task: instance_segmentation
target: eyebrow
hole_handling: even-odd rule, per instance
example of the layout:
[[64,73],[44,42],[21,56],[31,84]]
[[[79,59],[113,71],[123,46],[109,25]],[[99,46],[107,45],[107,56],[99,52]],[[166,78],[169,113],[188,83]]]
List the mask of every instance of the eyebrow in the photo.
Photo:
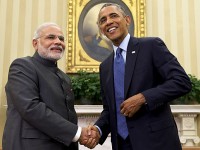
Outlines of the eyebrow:
[[109,14],[106,16],[101,16],[103,17],[99,18],[99,22],[100,21],[108,16],[117,15],[119,16],[119,14],[115,12],[113,14],[113,12]]
[[[108,16],[110,16],[114,14],[119,15],[118,13],[114,12],[111,13],[107,15]],[[103,16],[99,19],[106,17],[106,16]]]

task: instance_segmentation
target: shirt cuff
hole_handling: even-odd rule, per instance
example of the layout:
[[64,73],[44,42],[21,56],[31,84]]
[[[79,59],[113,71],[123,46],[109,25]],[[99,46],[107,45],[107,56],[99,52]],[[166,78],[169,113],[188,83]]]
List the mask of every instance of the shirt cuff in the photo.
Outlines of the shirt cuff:
[[80,137],[82,129],[83,128],[79,127],[78,128],[77,132],[72,141],[73,142],[77,142]]
[[100,128],[96,125],[93,126],[97,127],[98,131],[99,129],[100,136],[102,136],[102,132]]

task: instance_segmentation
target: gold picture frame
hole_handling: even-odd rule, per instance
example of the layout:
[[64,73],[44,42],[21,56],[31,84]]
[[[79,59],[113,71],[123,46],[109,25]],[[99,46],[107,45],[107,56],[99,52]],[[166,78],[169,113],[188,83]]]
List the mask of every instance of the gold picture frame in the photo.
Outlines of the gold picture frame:
[[[123,6],[127,12],[126,13],[131,16],[132,20],[132,26],[131,24],[129,33],[137,37],[144,37],[146,34],[146,27],[145,0],[68,0],[67,7],[67,20],[66,47],[67,55],[66,53],[67,65],[67,73],[75,73],[80,70],[83,70],[89,72],[99,72],[99,65],[112,51],[110,48],[110,42],[106,38],[99,34],[97,24],[96,26],[97,17],[100,7],[105,3],[111,2],[112,3],[117,3]],[[98,46],[94,46],[93,43],[98,44]],[[98,48],[100,44],[101,48]]]

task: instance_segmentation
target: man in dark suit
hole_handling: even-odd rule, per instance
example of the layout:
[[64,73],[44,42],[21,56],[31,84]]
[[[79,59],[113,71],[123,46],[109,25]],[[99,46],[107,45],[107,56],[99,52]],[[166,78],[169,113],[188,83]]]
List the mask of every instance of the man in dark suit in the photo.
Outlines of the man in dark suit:
[[98,18],[98,23],[100,31],[112,41],[114,51],[107,59],[100,64],[100,75],[101,89],[103,101],[103,110],[95,125],[90,127],[93,130],[99,130],[101,134],[100,143],[102,145],[111,131],[111,140],[113,150],[181,150],[181,146],[176,125],[170,107],[169,102],[187,93],[191,90],[191,83],[186,73],[177,60],[176,57],[171,54],[162,40],[158,38],[136,38],[131,36],[128,32],[128,27],[130,23],[130,17],[126,15],[124,10],[120,5],[108,3],[104,5],[100,10]]
[[26,57],[17,59],[11,64],[8,77],[8,81],[5,88],[7,97],[7,102],[8,106],[7,111],[7,118],[5,126],[2,145],[3,145],[3,150],[78,150],[78,141],[82,144],[88,144],[86,147],[93,148],[97,141],[99,133],[97,132],[88,133],[87,128],[82,128],[77,126],[77,116],[74,107],[74,96],[71,85],[71,82],[68,76],[57,67],[57,62],[63,55],[65,48],[65,43],[63,33],[58,25],[54,23],[45,23],[38,27],[34,35],[32,43],[34,48],[36,51],[33,57]]

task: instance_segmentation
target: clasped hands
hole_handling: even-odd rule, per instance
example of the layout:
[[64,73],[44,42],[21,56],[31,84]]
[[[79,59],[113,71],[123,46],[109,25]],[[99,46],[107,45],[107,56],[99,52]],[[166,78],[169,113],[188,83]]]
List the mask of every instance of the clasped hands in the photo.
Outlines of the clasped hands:
[[83,127],[81,133],[81,135],[78,141],[79,141],[80,144],[85,146],[91,149],[93,149],[99,142],[100,136],[99,129],[98,131],[97,127],[89,125],[87,128]]
[[[121,111],[122,114],[127,117],[132,117],[141,107],[146,101],[144,96],[142,95],[144,94],[139,93],[129,98],[122,103],[120,107]],[[79,140],[78,140],[80,144],[85,146],[91,149],[92,149],[99,143],[100,135],[99,130],[96,128],[98,127],[92,126],[91,125],[86,128],[82,128],[81,136],[80,136]]]

